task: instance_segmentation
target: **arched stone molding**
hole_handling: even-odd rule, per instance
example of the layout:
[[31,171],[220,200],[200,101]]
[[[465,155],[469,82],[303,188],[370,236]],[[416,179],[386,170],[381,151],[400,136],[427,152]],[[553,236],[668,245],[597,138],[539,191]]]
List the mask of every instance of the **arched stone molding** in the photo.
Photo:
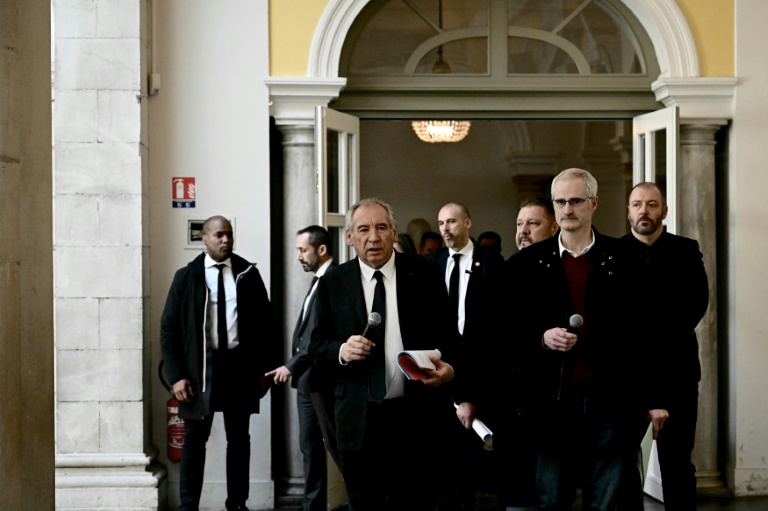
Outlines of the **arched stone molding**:
[[[633,12],[653,40],[662,76],[687,78],[699,76],[698,56],[694,39],[685,17],[674,0],[623,0],[624,4]],[[317,26],[310,51],[307,76],[320,78],[337,77],[341,51],[348,32],[355,18],[370,0],[330,0]]]

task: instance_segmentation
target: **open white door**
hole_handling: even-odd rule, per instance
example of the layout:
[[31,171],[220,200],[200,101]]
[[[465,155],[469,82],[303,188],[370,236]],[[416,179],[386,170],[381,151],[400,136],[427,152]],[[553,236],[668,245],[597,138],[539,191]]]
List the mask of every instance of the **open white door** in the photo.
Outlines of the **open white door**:
[[679,116],[677,107],[669,107],[633,118],[633,184],[645,181],[657,183],[666,197],[669,210],[665,223],[668,232],[673,233],[679,232],[679,217],[677,213],[679,201],[679,183],[677,173],[677,166],[679,159]]
[[334,241],[334,255],[337,262],[341,263],[350,259],[350,250],[346,245],[344,236],[345,214],[349,207],[359,199],[359,118],[317,105],[315,112],[315,159],[317,175],[318,207],[317,223],[328,230]]
[[[679,181],[677,171],[677,166],[679,159],[679,120],[677,107],[670,107],[636,117],[633,121],[633,184],[648,181],[656,183],[665,194],[669,210],[665,223],[667,231],[671,233],[679,232],[679,218],[677,214],[679,203]],[[662,482],[655,440],[652,439],[652,430],[650,427],[642,445],[643,457],[643,467],[645,469],[644,492],[663,503]]]

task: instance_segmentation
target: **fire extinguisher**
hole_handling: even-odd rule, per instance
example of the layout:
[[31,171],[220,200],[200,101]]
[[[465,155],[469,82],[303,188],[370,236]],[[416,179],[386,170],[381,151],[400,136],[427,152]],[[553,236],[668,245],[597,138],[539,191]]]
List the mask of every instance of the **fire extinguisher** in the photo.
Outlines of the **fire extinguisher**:
[[164,378],[162,370],[165,361],[161,361],[158,370],[159,377],[161,382],[171,395],[166,404],[167,408],[167,456],[170,461],[176,463],[181,462],[182,448],[185,432],[185,427],[184,420],[179,417],[178,412],[179,401],[173,396],[171,387]]

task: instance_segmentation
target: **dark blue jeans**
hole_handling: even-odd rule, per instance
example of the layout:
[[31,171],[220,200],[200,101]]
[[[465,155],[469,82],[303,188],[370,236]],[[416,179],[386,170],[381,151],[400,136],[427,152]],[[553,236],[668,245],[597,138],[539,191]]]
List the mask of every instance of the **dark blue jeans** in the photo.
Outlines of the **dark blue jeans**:
[[617,433],[618,423],[606,406],[602,406],[587,398],[575,398],[571,402],[559,403],[542,429],[544,433],[540,439],[536,461],[536,479],[538,507],[542,510],[560,511],[571,510],[574,502],[577,488],[582,488],[582,509],[586,511],[609,511],[614,508],[624,465],[635,454],[622,447]]

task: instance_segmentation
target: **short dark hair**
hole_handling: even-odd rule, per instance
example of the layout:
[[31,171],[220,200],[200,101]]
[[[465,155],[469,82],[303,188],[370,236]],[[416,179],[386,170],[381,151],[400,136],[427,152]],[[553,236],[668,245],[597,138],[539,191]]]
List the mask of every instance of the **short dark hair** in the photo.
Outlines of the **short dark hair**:
[[420,243],[420,249],[421,249],[425,246],[426,242],[427,241],[431,239],[438,240],[442,244],[443,239],[440,235],[432,231],[428,231],[428,232],[423,233]]
[[328,231],[323,227],[316,225],[311,225],[296,232],[297,236],[307,233],[309,234],[308,238],[310,244],[316,251],[320,246],[325,245],[328,253],[331,257],[333,255],[332,246],[332,239]]
[[215,215],[210,217],[205,220],[202,226],[201,231],[202,234],[206,234],[210,225],[213,221],[218,219],[222,220],[226,222],[231,226],[232,225],[230,221],[225,217],[221,215]]
[[667,206],[665,193],[657,183],[647,181],[645,182],[641,182],[635,185],[630,191],[629,195],[630,197],[632,193],[636,188],[656,189],[660,193],[662,201],[662,207]]
[[397,243],[399,243],[404,253],[409,254],[416,255],[417,253],[413,240],[409,234],[405,233],[399,233],[397,239]]
[[538,206],[544,209],[547,213],[547,214],[553,218],[555,217],[555,213],[553,205],[552,200],[542,197],[535,197],[533,198],[527,198],[522,201],[519,209],[521,210],[525,207],[534,206]]
[[501,236],[497,232],[493,231],[485,231],[479,235],[477,240],[479,245],[485,239],[489,239],[494,240],[500,248],[502,243]]

